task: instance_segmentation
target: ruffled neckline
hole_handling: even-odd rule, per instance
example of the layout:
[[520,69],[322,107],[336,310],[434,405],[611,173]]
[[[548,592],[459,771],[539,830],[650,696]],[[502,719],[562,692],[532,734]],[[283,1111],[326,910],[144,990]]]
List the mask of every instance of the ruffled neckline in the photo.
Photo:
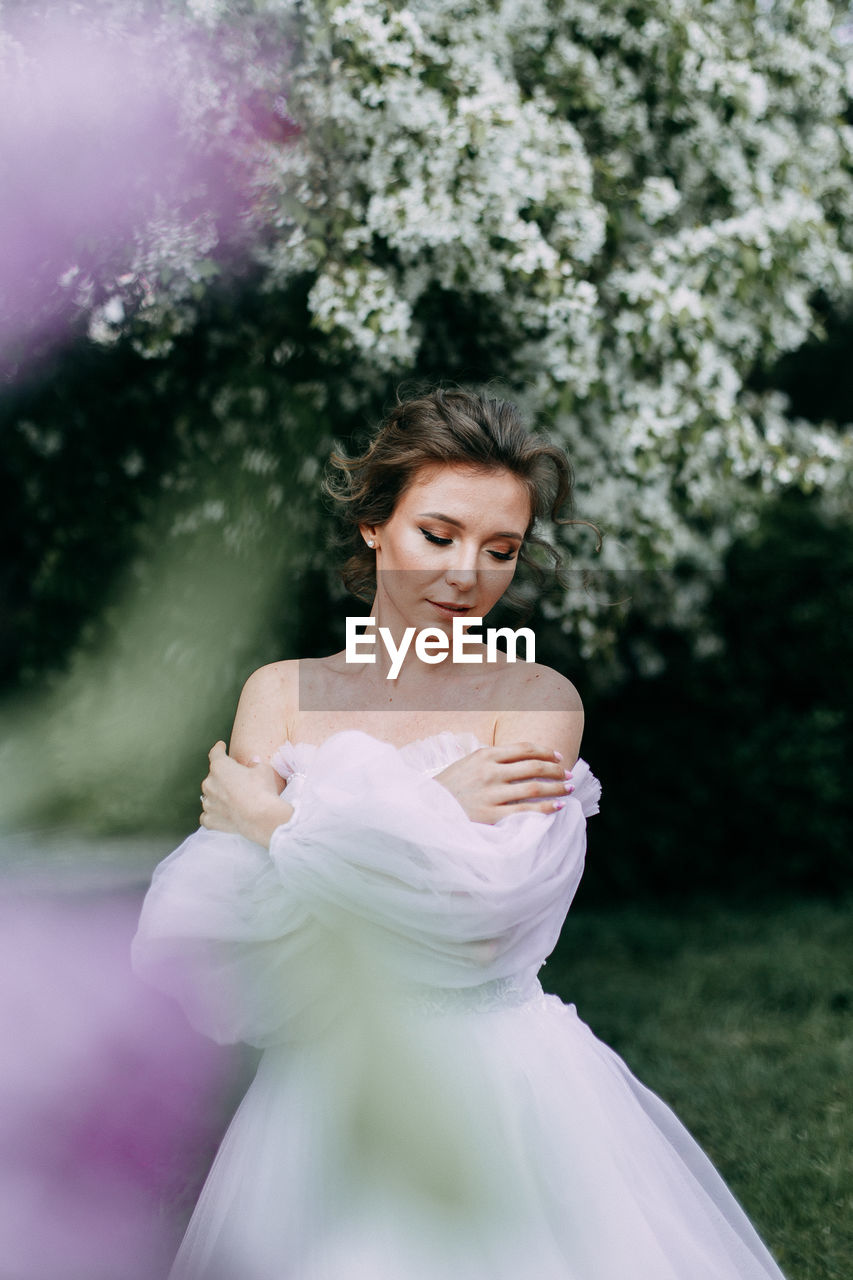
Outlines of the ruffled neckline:
[[[333,740],[347,734],[369,739],[373,743],[396,750],[402,759],[428,776],[432,777],[457,760],[479,748],[490,745],[483,742],[473,733],[444,730],[398,747],[362,730],[344,729],[333,734],[321,744],[286,739],[273,753],[270,762],[278,774],[286,779],[304,774],[305,757],[312,755]],[[572,767],[572,780],[575,789],[571,796],[580,802],[584,813],[588,817],[599,812],[601,784],[583,758],[579,757]]]

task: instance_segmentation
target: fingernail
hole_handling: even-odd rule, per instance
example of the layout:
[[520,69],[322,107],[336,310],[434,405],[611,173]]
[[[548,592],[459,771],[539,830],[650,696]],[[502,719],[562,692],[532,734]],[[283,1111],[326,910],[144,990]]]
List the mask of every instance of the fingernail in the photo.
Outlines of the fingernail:
[[563,757],[561,753],[560,752],[555,750],[554,753],[556,760],[561,761]]
[[255,755],[250,758],[250,763],[260,763],[261,759],[259,755]]
[[565,802],[561,800],[557,800],[559,801],[555,801],[553,806],[554,810],[560,810],[565,806]]
[[574,786],[566,782],[564,785],[567,793],[570,793],[574,790]]
[[571,778],[573,775],[571,771],[565,769],[564,774],[564,775],[566,779]]

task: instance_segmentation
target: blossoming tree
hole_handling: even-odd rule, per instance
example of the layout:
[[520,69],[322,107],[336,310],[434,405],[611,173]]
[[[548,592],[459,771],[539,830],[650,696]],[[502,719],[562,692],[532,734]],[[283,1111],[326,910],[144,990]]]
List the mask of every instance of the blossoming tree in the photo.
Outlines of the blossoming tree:
[[[152,360],[165,358],[175,337],[191,328],[208,284],[236,255],[269,293],[302,287],[302,342],[346,386],[349,408],[369,410],[411,373],[501,379],[534,421],[566,442],[577,472],[576,512],[606,534],[599,554],[581,527],[571,529],[572,563],[618,571],[666,569],[680,558],[713,569],[734,536],[752,526],[762,502],[789,484],[820,490],[831,507],[849,512],[853,430],[799,421],[757,375],[820,331],[823,305],[844,307],[853,283],[853,130],[847,122],[852,67],[829,0],[467,0],[384,3],[379,0],[179,0],[147,15],[146,38],[158,43],[185,137],[200,151],[225,157],[239,189],[225,219],[212,184],[196,173],[191,197],[171,192],[84,288],[71,260],[64,278],[88,311],[90,338],[105,344],[126,333]],[[589,652],[607,639],[607,611],[593,595],[570,588],[555,609]],[[275,368],[287,380],[292,347],[282,333]],[[669,583],[671,608],[689,617],[692,600]],[[260,469],[269,440],[258,439],[245,465]],[[127,26],[130,5],[99,8]],[[459,321],[476,331],[474,358]],[[465,338],[467,355],[446,359]]]

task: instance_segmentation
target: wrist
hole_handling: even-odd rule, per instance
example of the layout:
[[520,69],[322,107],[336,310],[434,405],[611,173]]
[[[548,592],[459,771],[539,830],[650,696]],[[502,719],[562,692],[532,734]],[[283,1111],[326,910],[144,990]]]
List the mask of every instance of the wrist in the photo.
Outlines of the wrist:
[[250,829],[246,833],[248,838],[265,847],[269,847],[273,832],[281,825],[287,823],[294,814],[294,807],[281,797],[272,799],[252,815]]

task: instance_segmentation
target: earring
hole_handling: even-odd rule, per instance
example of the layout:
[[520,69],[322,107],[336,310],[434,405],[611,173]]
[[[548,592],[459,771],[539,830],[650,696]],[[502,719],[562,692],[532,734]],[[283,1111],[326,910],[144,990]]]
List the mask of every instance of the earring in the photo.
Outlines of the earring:
[[375,541],[372,539],[368,539],[367,542],[367,546],[371,549],[375,547]]

